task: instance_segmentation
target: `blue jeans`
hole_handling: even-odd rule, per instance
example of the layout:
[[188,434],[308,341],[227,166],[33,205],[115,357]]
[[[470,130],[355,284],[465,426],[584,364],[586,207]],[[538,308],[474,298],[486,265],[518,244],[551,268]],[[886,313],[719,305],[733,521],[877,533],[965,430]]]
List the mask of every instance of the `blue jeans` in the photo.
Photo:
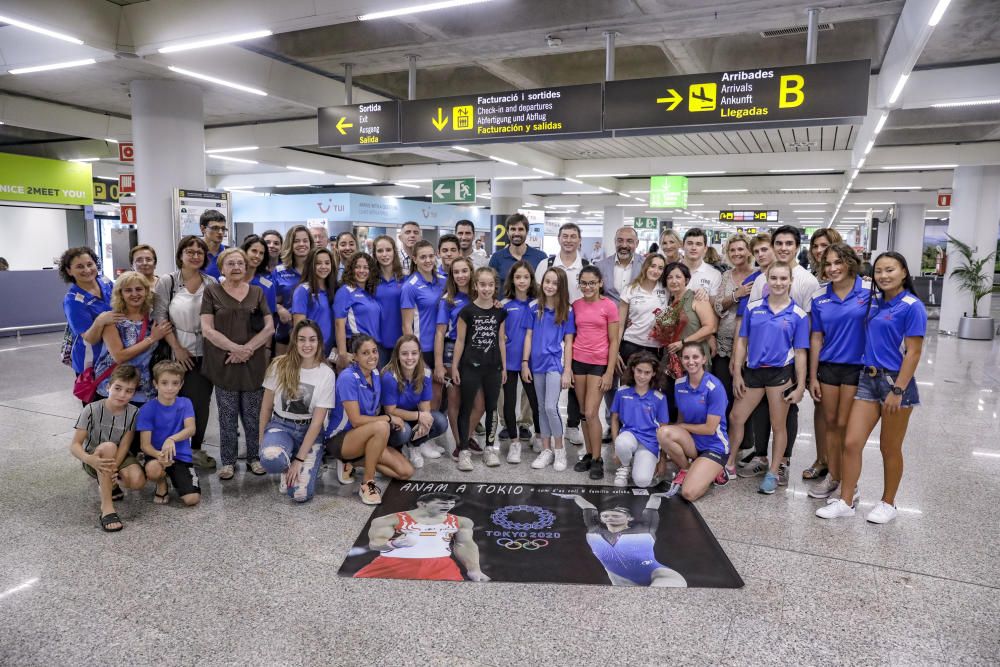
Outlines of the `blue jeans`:
[[[875,377],[870,376],[866,368],[861,373],[855,400],[861,400],[883,404],[890,393],[898,372],[887,372],[879,369]],[[911,379],[901,397],[900,407],[907,408],[919,405],[919,395],[915,379]]]
[[[310,425],[310,421],[300,422],[286,419],[273,414],[262,435],[260,462],[266,471],[271,474],[280,474],[286,471],[302,442]],[[306,456],[295,485],[287,489],[287,495],[297,502],[305,502],[311,499],[314,494],[316,480],[322,463],[324,444],[320,435]]]
[[449,426],[448,421],[443,413],[436,411],[431,411],[432,420],[433,420],[431,428],[428,434],[420,438],[412,439],[414,429],[417,423],[416,421],[409,422],[405,421],[401,430],[391,433],[388,443],[390,447],[401,449],[404,445],[408,444],[416,446],[421,444],[430,439],[436,438],[446,432]]

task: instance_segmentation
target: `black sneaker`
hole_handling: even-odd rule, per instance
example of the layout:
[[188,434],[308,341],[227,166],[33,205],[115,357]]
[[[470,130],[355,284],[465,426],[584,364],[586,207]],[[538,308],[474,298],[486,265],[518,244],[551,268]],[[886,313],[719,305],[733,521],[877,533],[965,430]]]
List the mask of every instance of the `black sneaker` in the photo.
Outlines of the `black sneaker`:
[[591,469],[592,459],[593,461],[592,455],[588,453],[583,456],[574,466],[574,471],[579,472],[586,472]]
[[510,438],[509,432],[507,428],[505,426],[499,433],[497,437],[500,439],[505,440],[509,440]]
[[755,449],[749,448],[745,450],[740,450],[741,453],[746,452],[745,456],[739,458],[738,463],[738,467],[745,467],[756,456]]
[[589,471],[589,476],[591,480],[600,480],[604,478],[604,463],[603,458],[597,458],[592,461]]
[[519,439],[526,442],[531,440],[533,435],[531,430],[527,426],[521,425],[518,429]]
[[468,449],[474,453],[479,454],[483,454],[483,449],[476,439],[470,438],[468,442]]

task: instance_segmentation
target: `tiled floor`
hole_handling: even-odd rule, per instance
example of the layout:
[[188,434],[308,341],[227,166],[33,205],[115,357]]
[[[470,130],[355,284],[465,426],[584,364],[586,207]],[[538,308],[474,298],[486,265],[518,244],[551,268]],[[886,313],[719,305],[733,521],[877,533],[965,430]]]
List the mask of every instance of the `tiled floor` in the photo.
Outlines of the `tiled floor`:
[[[824,522],[812,516],[818,501],[808,499],[797,473],[812,460],[810,401],[803,402],[803,437],[794,459],[792,485],[773,497],[758,495],[754,480],[739,480],[699,501],[700,510],[747,583],[743,590],[682,590],[543,585],[415,583],[337,578],[336,570],[369,513],[352,492],[328,476],[313,502],[299,507],[277,496],[277,481],[243,475],[223,486],[215,477],[203,476],[205,496],[200,508],[152,505],[152,486],[117,505],[127,529],[111,536],[98,531],[95,488],[67,451],[78,406],[70,394],[71,374],[57,362],[58,335],[0,341],[0,665],[144,664],[406,665],[783,664],[824,665],[999,664],[1000,656],[1000,519],[994,505],[1000,492],[1000,345],[929,336],[918,376],[923,403],[911,422],[898,520],[886,526],[867,525],[862,518]],[[472,479],[564,481],[579,474],[530,471],[524,464],[474,472]],[[882,476],[877,441],[872,438],[861,483],[863,511],[879,498]],[[450,461],[426,466],[420,478],[459,479]]]

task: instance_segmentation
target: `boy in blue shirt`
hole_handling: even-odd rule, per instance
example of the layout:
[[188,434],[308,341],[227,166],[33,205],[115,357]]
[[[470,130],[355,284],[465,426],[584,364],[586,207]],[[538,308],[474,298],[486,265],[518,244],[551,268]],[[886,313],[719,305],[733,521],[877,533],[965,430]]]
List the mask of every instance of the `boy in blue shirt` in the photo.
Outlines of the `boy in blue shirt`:
[[156,482],[154,502],[163,506],[169,502],[168,479],[174,486],[185,506],[196,506],[200,500],[200,490],[198,477],[193,465],[191,438],[195,433],[195,416],[193,406],[189,398],[177,396],[183,384],[184,367],[176,361],[161,361],[152,368],[153,382],[157,392],[156,399],[148,401],[139,411],[136,423],[142,452],[146,455],[145,472],[148,479]]

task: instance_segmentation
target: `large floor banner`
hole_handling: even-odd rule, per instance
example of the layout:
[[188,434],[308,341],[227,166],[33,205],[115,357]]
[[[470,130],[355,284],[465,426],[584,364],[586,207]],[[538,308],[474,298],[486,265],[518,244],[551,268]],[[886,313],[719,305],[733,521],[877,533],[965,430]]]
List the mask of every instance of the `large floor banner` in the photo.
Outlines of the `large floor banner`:
[[444,482],[392,482],[338,572],[345,577],[489,582],[566,583],[629,586],[740,588],[744,583],[694,506],[679,497],[668,498],[647,490],[600,486],[547,485]]

